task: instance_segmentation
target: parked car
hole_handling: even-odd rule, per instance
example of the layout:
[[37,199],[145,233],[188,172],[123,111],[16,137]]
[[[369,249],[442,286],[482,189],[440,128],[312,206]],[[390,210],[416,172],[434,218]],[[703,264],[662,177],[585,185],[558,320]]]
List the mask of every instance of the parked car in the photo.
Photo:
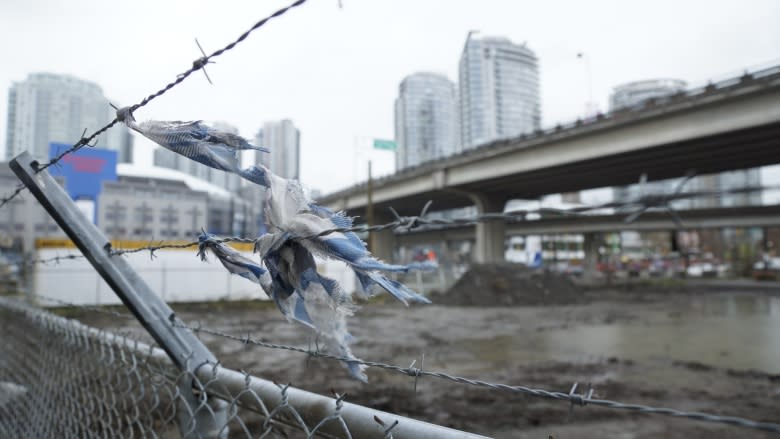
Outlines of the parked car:
[[690,277],[717,277],[717,270],[714,264],[710,262],[693,262],[687,267],[686,271],[686,275]]
[[751,273],[751,277],[756,280],[766,280],[775,281],[780,279],[780,258],[776,257],[772,258],[768,258],[758,261],[753,264],[753,269]]

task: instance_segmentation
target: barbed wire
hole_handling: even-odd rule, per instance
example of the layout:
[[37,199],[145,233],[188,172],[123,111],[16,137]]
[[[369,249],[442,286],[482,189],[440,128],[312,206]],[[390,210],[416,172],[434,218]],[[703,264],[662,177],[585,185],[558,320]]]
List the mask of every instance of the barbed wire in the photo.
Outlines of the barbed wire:
[[25,266],[30,266],[38,264],[43,265],[47,265],[51,264],[58,265],[62,261],[69,260],[73,260],[86,258],[86,256],[82,254],[68,254],[66,255],[59,255],[54,257],[46,258],[39,258],[28,260],[21,261],[16,265]]
[[247,38],[251,33],[264,25],[269,21],[282,15],[288,11],[305,3],[308,0],[298,0],[293,3],[279,10],[255,23],[250,29],[246,31],[233,41],[222,48],[217,50],[209,55],[201,57],[194,61],[192,67],[183,73],[178,75],[176,79],[161,89],[143,99],[141,102],[130,107],[130,111],[132,112],[145,105],[149,102],[165,93],[180,83],[193,73],[204,68],[208,64],[210,60],[219,56],[232,49]]
[[26,188],[23,184],[19,184],[14,191],[5,196],[3,196],[0,200],[0,208],[4,206],[12,200],[17,196]]
[[569,401],[573,406],[577,405],[582,406],[591,405],[614,409],[625,410],[648,414],[655,414],[737,426],[780,433],[780,424],[756,421],[736,416],[724,416],[708,413],[683,411],[677,409],[619,402],[611,400],[594,398],[594,389],[589,385],[584,393],[576,393],[579,384],[575,382],[569,392],[559,392],[519,385],[496,383],[453,375],[444,372],[424,370],[413,366],[405,367],[385,363],[338,356],[304,348],[280,344],[254,339],[248,335],[240,336],[198,326],[186,326],[172,315],[171,325],[189,330],[196,334],[203,333],[249,345],[301,353],[311,357],[343,362],[347,361],[371,367],[393,371],[414,378],[416,382],[421,377],[432,377],[461,384],[514,393],[518,393],[543,398]]
[[61,261],[71,260],[86,259],[86,256],[82,254],[67,254],[65,255],[59,255],[47,258],[23,259],[13,262],[5,262],[0,265],[0,267],[10,267],[14,266],[19,268],[30,267],[37,265],[59,265]]
[[[535,214],[551,214],[565,216],[586,216],[588,213],[606,209],[616,209],[639,206],[641,212],[658,207],[663,203],[670,203],[674,201],[707,197],[714,197],[774,190],[780,190],[780,186],[752,186],[718,191],[702,191],[686,193],[673,193],[665,196],[659,195],[641,197],[637,199],[619,202],[612,202],[587,206],[577,206],[567,209],[541,207],[534,209],[522,209],[503,212],[485,213],[473,216],[460,218],[433,218],[426,216],[432,202],[427,202],[419,215],[401,216],[394,209],[389,208],[396,219],[387,223],[376,225],[360,224],[347,227],[333,227],[320,232],[291,238],[299,241],[315,239],[335,233],[356,233],[377,232],[387,230],[397,230],[406,232],[444,226],[466,226],[488,221],[503,220],[510,223],[528,221],[525,216]],[[164,249],[181,249],[199,246],[198,241],[172,243],[160,240],[158,243],[132,249],[108,249],[112,256],[131,254],[147,251],[154,257],[156,251]],[[224,237],[215,239],[214,243],[232,243],[257,244],[261,238],[237,237]],[[680,226],[675,219],[675,225]],[[634,217],[630,222],[636,221]],[[628,220],[633,214],[629,214]]]
[[[222,48],[217,50],[209,55],[204,56],[195,60],[190,68],[177,76],[175,80],[167,84],[159,90],[147,96],[140,102],[129,107],[131,112],[146,105],[154,99],[164,94],[181,83],[193,73],[204,68],[211,60],[231,50],[237,45],[243,41],[253,32],[264,25],[269,21],[282,15],[288,11],[305,3],[308,0],[298,0],[293,3],[256,22],[251,28],[243,33],[236,39]],[[75,152],[88,145],[100,135],[118,123],[119,119],[116,116],[112,121],[88,136],[85,136],[86,130],[80,139],[69,148],[62,152],[46,163],[39,165],[36,170],[36,174],[56,164],[64,157]],[[20,194],[25,186],[21,186],[10,195],[3,198],[0,202],[0,208]]]
[[[427,214],[432,202],[427,202],[419,215],[401,216],[394,209],[389,208],[396,219],[387,223],[376,225],[360,224],[347,227],[334,227],[317,233],[290,238],[299,241],[315,239],[335,233],[362,233],[395,230],[403,232],[416,231],[448,226],[466,226],[488,221],[502,220],[509,223],[529,221],[526,216],[536,214],[541,215],[550,214],[564,216],[586,216],[590,213],[606,209],[617,209],[640,206],[634,213],[630,213],[626,220],[632,222],[637,219],[636,212],[641,212],[657,207],[662,203],[670,203],[674,201],[707,197],[719,197],[738,194],[746,194],[765,191],[780,190],[780,186],[754,186],[716,191],[704,191],[649,195],[632,200],[583,206],[575,206],[565,209],[542,207],[534,209],[522,209],[503,212],[486,213],[462,218],[431,218]],[[157,256],[156,251],[167,249],[183,249],[197,247],[200,242],[195,240],[187,242],[167,242],[163,240],[144,246],[131,249],[116,249],[108,245],[107,250],[111,256],[117,256],[145,252],[149,252],[152,259]],[[58,263],[64,260],[72,260],[86,257],[77,253],[60,256],[29,260],[7,265],[28,265]],[[214,243],[239,243],[256,245],[261,238],[237,237],[224,237],[214,239]],[[676,226],[681,226],[675,219]]]

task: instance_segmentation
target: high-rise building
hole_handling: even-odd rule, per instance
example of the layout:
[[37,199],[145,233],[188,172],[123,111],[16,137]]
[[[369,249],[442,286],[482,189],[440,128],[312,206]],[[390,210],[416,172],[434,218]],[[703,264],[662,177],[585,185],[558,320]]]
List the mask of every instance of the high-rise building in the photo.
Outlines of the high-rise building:
[[541,122],[539,79],[537,57],[525,44],[516,44],[505,38],[491,37],[480,37],[477,33],[472,31],[468,35],[460,60],[459,69],[459,87],[461,140],[465,150],[497,139],[513,137],[539,129]]
[[[40,159],[49,159],[49,143],[73,144],[80,139],[85,128],[89,134],[102,127],[112,120],[114,115],[109,105],[109,99],[103,95],[102,89],[97,84],[71,76],[48,73],[34,73],[29,75],[26,80],[13,83],[9,89],[8,100],[8,116],[6,144],[6,158],[10,159],[24,151],[30,151],[33,156]],[[127,130],[122,127],[114,126],[97,139],[97,146],[119,152],[119,162],[132,162],[132,137]]]
[[396,157],[396,169],[398,170],[430,160],[454,154],[460,150],[456,85],[444,75],[433,73],[421,72],[407,76],[400,84],[398,97],[395,102],[395,135],[397,144]]
[[616,86],[610,96],[610,112],[622,108],[626,108],[638,105],[649,99],[672,95],[684,90],[687,85],[685,81],[674,79],[653,79],[647,80],[636,81]]
[[254,161],[262,164],[278,176],[289,179],[300,179],[299,167],[300,145],[300,132],[289,119],[278,121],[270,121],[264,122],[262,127],[258,132],[255,138],[255,145],[268,148],[270,153],[256,151]]

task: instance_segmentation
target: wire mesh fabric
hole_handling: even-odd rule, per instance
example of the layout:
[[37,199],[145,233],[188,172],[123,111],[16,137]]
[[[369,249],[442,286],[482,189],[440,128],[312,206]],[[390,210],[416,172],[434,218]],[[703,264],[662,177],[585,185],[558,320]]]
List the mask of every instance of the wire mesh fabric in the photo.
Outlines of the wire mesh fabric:
[[275,383],[209,363],[179,371],[164,351],[127,336],[96,329],[37,308],[18,299],[0,296],[0,438],[77,437],[225,438],[230,437],[344,438],[483,437],[347,403],[344,395],[335,393],[333,398],[322,397],[284,384]]
[[0,437],[69,437],[166,436],[169,431],[176,431],[176,387],[171,384],[178,372],[155,350],[147,347],[145,354],[137,350],[142,347],[131,339],[91,329],[77,322],[56,316],[3,298],[0,305],[0,385],[13,390],[0,393],[5,395],[0,402]]
[[[316,425],[306,425],[298,411],[286,398],[287,386],[279,386],[280,404],[270,406],[248,387],[238,394],[232,394],[216,380],[203,382],[191,373],[179,373],[163,351],[130,338],[94,329],[73,320],[62,318],[12,299],[0,298],[0,438],[64,437],[227,437],[229,431],[232,437],[314,437],[328,424],[342,431],[338,437],[352,437],[338,410],[342,403],[341,397],[336,399],[332,410]],[[219,393],[226,401],[207,397],[207,393]],[[213,407],[215,399],[224,409],[222,414]],[[253,409],[245,409],[246,401]]]

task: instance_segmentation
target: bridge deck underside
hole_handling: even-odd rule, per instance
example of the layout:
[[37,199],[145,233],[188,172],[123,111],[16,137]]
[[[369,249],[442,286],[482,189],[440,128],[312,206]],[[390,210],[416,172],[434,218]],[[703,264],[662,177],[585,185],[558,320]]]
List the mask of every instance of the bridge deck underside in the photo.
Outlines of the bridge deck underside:
[[[429,199],[434,201],[433,210],[441,210],[470,206],[474,203],[460,191],[485,193],[504,199],[532,199],[549,194],[569,192],[602,187],[619,186],[636,183],[642,173],[647,173],[649,181],[680,177],[690,170],[694,170],[700,175],[780,163],[780,122],[762,126],[683,141],[625,153],[486,180],[475,183],[442,190],[424,192],[386,202],[375,204],[375,210],[380,213],[392,206],[403,215],[415,215]],[[364,215],[364,209],[349,210],[350,215]]]

